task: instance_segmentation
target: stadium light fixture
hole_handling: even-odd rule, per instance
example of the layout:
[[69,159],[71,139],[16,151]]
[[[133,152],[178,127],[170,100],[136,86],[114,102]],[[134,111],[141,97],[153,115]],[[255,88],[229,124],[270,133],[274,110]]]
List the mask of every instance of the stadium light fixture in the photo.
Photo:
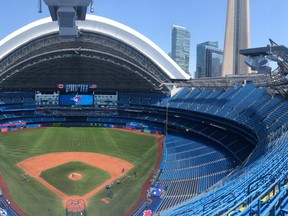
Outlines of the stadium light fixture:
[[245,59],[245,63],[253,70],[259,71],[257,72],[260,73],[264,73],[262,74],[270,73],[271,71],[271,67],[267,66],[269,58],[267,58],[267,56],[260,55],[258,56],[249,56]]
[[[60,36],[69,37],[77,37],[79,32],[77,27],[76,24],[76,20],[85,20],[87,11],[87,8],[90,4],[90,12],[94,12],[94,0],[44,0],[44,1],[48,7],[50,14],[51,17],[53,21],[58,21],[59,29],[59,34]],[[38,0],[38,12],[41,13],[42,11],[42,0]]]

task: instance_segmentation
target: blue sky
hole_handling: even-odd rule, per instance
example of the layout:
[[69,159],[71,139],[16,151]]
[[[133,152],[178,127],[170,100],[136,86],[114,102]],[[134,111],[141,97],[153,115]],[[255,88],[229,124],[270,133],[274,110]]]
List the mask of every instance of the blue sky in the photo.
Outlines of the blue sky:
[[[191,40],[190,73],[194,74],[196,63],[196,45],[209,40],[219,42],[219,48],[223,49],[226,17],[227,0],[94,0],[95,15],[97,15],[112,19],[133,28],[150,39],[167,53],[171,51],[171,28],[172,24],[177,24],[185,27],[191,32]],[[265,46],[269,43],[268,39],[271,38],[280,44],[287,45],[288,39],[288,15],[287,11],[288,5],[288,0],[250,0],[251,43],[251,47]],[[49,16],[48,9],[43,2],[43,11],[40,15],[37,11],[38,0],[1,0],[0,11],[0,40],[17,29],[38,19]]]

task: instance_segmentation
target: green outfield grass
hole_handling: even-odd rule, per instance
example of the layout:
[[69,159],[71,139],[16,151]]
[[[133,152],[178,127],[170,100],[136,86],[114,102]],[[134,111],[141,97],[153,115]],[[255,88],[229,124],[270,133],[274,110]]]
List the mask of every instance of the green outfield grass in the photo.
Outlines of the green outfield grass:
[[[36,180],[26,175],[16,164],[21,161],[33,156],[57,152],[92,152],[109,155],[123,159],[133,164],[134,168],[125,175],[130,176],[123,184],[114,184],[111,189],[113,192],[113,199],[107,198],[107,192],[105,188],[87,201],[89,205],[87,210],[89,215],[123,215],[127,210],[131,208],[140,195],[142,185],[152,171],[157,158],[157,137],[137,134],[125,131],[102,128],[86,128],[82,127],[74,128],[45,128],[26,130],[10,133],[0,134],[0,173],[6,180],[13,200],[30,216],[36,216],[65,215],[65,211],[61,198],[52,192]],[[101,201],[102,198],[106,198],[110,201],[107,205]],[[137,179],[133,175],[133,171],[137,171]]]
[[[111,177],[109,173],[96,167],[77,161],[72,161],[41,172],[40,177],[42,178],[50,184],[67,195],[70,196],[74,195],[83,196],[97,187],[103,183]],[[80,174],[84,177],[80,180],[74,181],[68,178],[70,174],[75,172]]]

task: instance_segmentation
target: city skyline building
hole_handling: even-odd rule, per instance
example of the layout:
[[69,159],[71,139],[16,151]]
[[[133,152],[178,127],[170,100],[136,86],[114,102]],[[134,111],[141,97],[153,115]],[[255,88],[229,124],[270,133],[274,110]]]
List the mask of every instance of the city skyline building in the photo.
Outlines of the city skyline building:
[[197,44],[197,52],[196,67],[195,78],[212,77],[220,77],[221,75],[222,64],[223,58],[223,51],[218,48],[218,41],[209,41],[199,44]]
[[227,8],[226,25],[224,48],[223,62],[222,71],[222,76],[230,74],[245,74],[250,72],[249,67],[244,63],[245,57],[239,54],[239,50],[242,49],[250,48],[250,0],[228,0]]
[[190,51],[190,33],[185,27],[177,25],[172,25],[172,36],[171,57],[186,73],[190,75],[189,69]]

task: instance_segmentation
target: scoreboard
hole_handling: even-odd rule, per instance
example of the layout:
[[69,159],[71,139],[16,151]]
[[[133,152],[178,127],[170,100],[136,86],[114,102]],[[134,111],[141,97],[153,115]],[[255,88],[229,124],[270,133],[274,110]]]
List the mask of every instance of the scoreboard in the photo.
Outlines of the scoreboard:
[[93,105],[93,95],[88,95],[78,94],[74,95],[68,94],[70,95],[60,95],[59,105],[65,105],[67,106],[72,105],[91,105],[89,106]]

